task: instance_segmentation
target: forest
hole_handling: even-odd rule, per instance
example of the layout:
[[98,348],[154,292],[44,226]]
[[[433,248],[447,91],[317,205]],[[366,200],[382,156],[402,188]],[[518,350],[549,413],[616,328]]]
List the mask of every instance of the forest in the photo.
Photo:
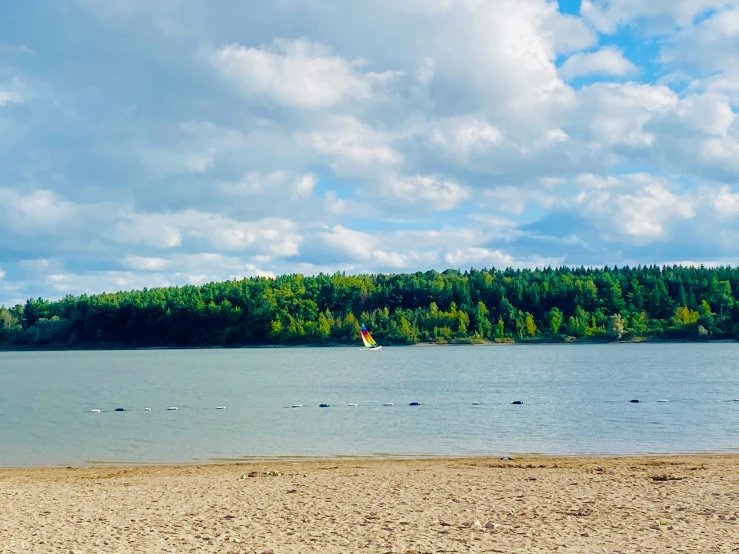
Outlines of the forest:
[[255,277],[210,284],[64,297],[58,300],[30,299],[24,304],[0,308],[0,349],[52,349],[301,345],[360,345],[359,325],[364,322],[379,344],[525,342],[556,342],[677,340],[704,341],[739,338],[739,269],[671,266],[568,268],[430,271],[408,274],[351,275],[285,275],[274,278]]

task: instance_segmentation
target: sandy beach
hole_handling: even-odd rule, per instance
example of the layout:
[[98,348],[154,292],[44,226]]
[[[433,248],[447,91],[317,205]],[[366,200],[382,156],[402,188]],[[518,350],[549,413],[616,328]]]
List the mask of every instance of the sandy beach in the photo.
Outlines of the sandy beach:
[[694,456],[602,458],[555,458],[399,460],[364,460],[277,462],[222,465],[21,469],[0,470],[0,553],[202,552],[207,553],[307,553],[389,552],[398,553],[481,552],[660,552],[739,552],[739,456]]

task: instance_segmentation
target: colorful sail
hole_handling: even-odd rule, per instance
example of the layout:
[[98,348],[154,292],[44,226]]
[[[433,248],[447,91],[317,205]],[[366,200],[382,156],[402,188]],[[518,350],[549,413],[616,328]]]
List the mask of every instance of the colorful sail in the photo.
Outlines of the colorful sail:
[[364,345],[368,348],[372,348],[377,346],[377,344],[369,332],[363,323],[361,326],[361,337]]

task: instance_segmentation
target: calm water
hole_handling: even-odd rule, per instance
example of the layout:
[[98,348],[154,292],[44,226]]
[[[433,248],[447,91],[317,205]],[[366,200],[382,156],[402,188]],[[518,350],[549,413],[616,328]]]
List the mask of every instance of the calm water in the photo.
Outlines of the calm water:
[[[171,351],[0,353],[0,466],[72,464],[95,462],[182,462],[258,456],[409,455],[498,455],[535,452],[553,454],[724,451],[739,450],[739,386],[739,344],[709,344],[389,348],[370,353],[357,348],[200,350]],[[518,398],[525,401],[521,407],[509,404]],[[113,412],[116,407],[126,407],[125,413]],[[300,403],[304,408],[285,408]]]

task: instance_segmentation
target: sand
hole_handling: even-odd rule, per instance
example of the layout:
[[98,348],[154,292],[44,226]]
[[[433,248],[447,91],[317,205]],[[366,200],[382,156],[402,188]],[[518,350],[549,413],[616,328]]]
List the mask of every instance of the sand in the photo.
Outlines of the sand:
[[196,552],[201,553],[335,553],[368,552],[419,553],[462,552],[557,552],[576,553],[687,552],[739,552],[739,455],[617,458],[553,458],[405,460],[359,460],[257,463],[233,465],[117,467],[0,470],[0,553]]

